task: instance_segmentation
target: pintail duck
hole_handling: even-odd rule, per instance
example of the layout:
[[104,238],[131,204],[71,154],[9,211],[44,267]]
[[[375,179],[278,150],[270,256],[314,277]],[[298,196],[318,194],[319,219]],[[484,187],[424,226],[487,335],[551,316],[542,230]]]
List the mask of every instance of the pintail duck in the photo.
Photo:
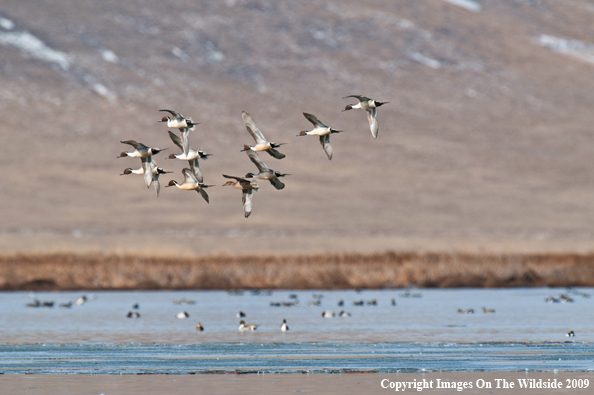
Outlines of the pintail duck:
[[84,295],[80,297],[75,301],[75,303],[77,306],[81,306],[87,301],[87,297]]
[[338,133],[343,132],[332,128],[331,128],[322,123],[318,118],[311,114],[303,113],[304,116],[314,125],[314,129],[310,131],[301,131],[298,136],[314,135],[319,136],[320,142],[329,160],[332,160],[333,150],[330,144],[330,134],[334,133]]
[[286,143],[277,143],[271,142],[264,138],[263,134],[258,128],[255,123],[252,117],[246,112],[242,110],[242,118],[250,135],[255,139],[256,145],[253,146],[245,145],[243,150],[250,149],[254,151],[266,151],[272,156],[277,159],[281,159],[286,156],[275,149]]
[[[207,160],[209,156],[212,156],[212,154],[206,154],[202,149],[194,150],[191,148],[189,148],[188,153],[183,153],[178,155],[172,154],[165,158],[170,159],[174,159],[187,160],[200,159]],[[180,149],[184,150],[184,146],[182,141],[180,138],[170,131],[169,130],[169,135],[171,139]]]
[[132,145],[136,150],[131,152],[126,151],[122,152],[117,158],[124,157],[129,156],[127,157],[143,158],[158,154],[162,149],[151,147],[147,147],[146,145],[137,142],[133,140],[129,140],[125,141],[121,141],[121,143],[126,144]]
[[183,190],[196,190],[209,204],[209,199],[208,195],[204,189],[215,185],[206,185],[199,181],[194,173],[191,169],[185,168],[181,171],[183,172],[185,178],[182,184],[180,184],[174,180],[171,180],[167,186],[168,187],[175,186]]
[[458,313],[467,314],[474,314],[474,309],[458,309],[457,311]]
[[574,302],[574,299],[564,294],[561,294],[560,297],[562,303],[570,303]]
[[343,310],[339,313],[339,317],[350,317],[351,315],[350,313],[346,312]]
[[281,331],[288,331],[289,329],[289,328],[286,322],[286,319],[283,319],[283,322],[280,327]]
[[241,331],[249,331],[247,330],[253,331],[257,329],[258,325],[252,324],[245,324],[245,320],[241,320],[239,324],[238,330]]
[[202,326],[200,322],[198,324],[197,322],[196,331],[204,331],[204,327]]
[[236,314],[237,319],[238,318],[246,317],[246,314],[244,312],[240,311]]
[[488,309],[484,307],[482,307],[482,309],[483,313],[487,313],[487,314],[491,313],[495,313],[495,309]]
[[176,111],[163,109],[158,111],[169,112],[173,117],[172,119],[168,116],[163,117],[159,122],[166,122],[168,127],[182,129],[188,129],[193,130],[195,126],[199,124],[193,122],[191,117],[185,117],[180,113]]
[[[158,167],[156,161],[153,160],[151,156],[145,158],[141,158],[142,162],[141,168],[137,169],[128,168],[123,171],[120,175],[136,174],[140,175],[144,175],[144,179],[148,189],[153,183],[158,197],[159,196],[160,190],[159,176],[162,174],[173,173],[169,171],[166,171],[162,168]],[[146,170],[150,168],[150,172]]]
[[183,298],[179,300],[173,300],[172,303],[178,305],[192,305],[196,304],[196,301],[194,300],[188,300],[184,298]]
[[354,109],[362,109],[366,110],[370,126],[370,130],[373,137],[377,138],[379,130],[379,125],[376,118],[377,108],[389,102],[381,102],[368,98],[364,96],[354,95],[344,96],[343,99],[350,98],[350,97],[358,99],[359,103],[352,105],[347,105],[343,111]]
[[127,315],[125,316],[128,318],[140,318],[140,313],[136,312],[129,311]]
[[333,318],[335,315],[335,313],[331,311],[327,310],[322,313],[322,317],[327,318]]
[[280,181],[278,177],[283,177],[291,174],[283,174],[280,172],[269,169],[266,165],[261,159],[257,152],[252,150],[246,145],[244,145],[244,149],[251,161],[255,164],[259,171],[258,174],[251,173],[247,173],[244,178],[256,178],[264,180],[268,180],[277,190],[282,190],[286,185]]
[[27,303],[26,306],[29,307],[35,307],[33,308],[41,307],[42,304],[40,300],[36,299],[35,299],[33,303]]
[[[188,160],[189,165],[191,170],[194,174],[198,182],[203,182],[203,175],[199,166],[199,159],[207,160],[206,159],[213,154],[207,154],[199,148],[197,151],[192,149],[188,147],[188,154],[184,153],[179,155],[171,154],[165,159],[173,159]],[[169,135],[171,139],[180,149],[184,150],[184,144],[180,138],[171,132],[169,130]]]
[[189,317],[189,314],[186,312],[185,311],[177,313],[176,318],[181,319],[185,319]]
[[223,177],[233,179],[226,182],[223,186],[231,186],[237,189],[242,190],[242,199],[245,219],[251,215],[252,205],[253,190],[259,190],[259,187],[255,180],[246,180],[248,179],[223,174]]

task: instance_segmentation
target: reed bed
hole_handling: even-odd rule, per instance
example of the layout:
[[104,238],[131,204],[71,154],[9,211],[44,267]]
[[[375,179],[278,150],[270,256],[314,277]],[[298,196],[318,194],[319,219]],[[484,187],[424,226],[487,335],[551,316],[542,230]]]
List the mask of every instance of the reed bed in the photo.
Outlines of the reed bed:
[[342,254],[288,255],[217,255],[192,258],[171,258],[109,254],[53,254],[0,256],[0,290],[143,290],[166,289],[226,290],[231,289],[369,289],[419,287],[448,288],[467,287],[491,287],[594,286],[594,254],[500,254],[387,252],[379,254]]

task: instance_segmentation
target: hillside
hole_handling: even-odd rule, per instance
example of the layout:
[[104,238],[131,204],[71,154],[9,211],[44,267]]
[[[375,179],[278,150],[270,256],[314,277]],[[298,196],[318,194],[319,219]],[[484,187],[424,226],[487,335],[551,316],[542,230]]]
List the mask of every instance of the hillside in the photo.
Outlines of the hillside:
[[[589,1],[381,1],[239,1],[49,1],[29,2],[6,0],[0,6],[0,138],[3,185],[0,189],[0,252],[54,250],[155,251],[183,253],[263,251],[347,251],[450,247],[444,240],[456,240],[461,249],[492,245],[520,249],[531,243],[546,248],[591,250],[594,245],[594,173],[590,170],[594,151],[594,8]],[[286,158],[280,161],[263,154],[262,159],[272,168],[289,174],[282,192],[261,180],[250,219],[243,218],[240,191],[222,187],[223,173],[241,176],[256,169],[240,149],[252,141],[241,121],[241,109],[250,113],[266,136],[282,145]],[[162,108],[175,109],[201,123],[190,137],[192,145],[214,155],[201,165],[212,201],[208,205],[195,193],[164,187],[171,178],[181,182],[185,162],[165,160],[166,155],[177,152],[160,120]],[[162,177],[161,197],[145,187],[141,176],[119,176],[125,167],[138,168],[141,161],[115,157],[126,148],[120,141],[130,139],[169,149],[155,158],[160,166],[176,172]],[[378,111],[380,131],[377,141],[371,137],[364,111],[341,112],[354,93],[389,102]],[[335,157],[329,162],[315,137],[294,137],[311,126],[301,112],[309,112],[343,133],[331,136]]]

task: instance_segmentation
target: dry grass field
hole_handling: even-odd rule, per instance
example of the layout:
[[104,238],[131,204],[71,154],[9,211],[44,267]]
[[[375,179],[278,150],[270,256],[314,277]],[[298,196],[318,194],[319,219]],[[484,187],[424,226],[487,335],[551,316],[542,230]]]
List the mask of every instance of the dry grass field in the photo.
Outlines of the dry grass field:
[[[371,287],[416,285],[437,286],[515,284],[527,275],[534,284],[573,283],[582,272],[562,274],[550,268],[568,261],[565,271],[575,270],[574,261],[585,262],[594,250],[594,110],[594,7],[587,0],[479,1],[470,9],[440,0],[308,1],[229,0],[222,2],[175,0],[161,3],[144,1],[3,1],[0,7],[0,171],[0,253],[4,275],[4,290],[46,281],[56,287],[186,287],[280,287],[295,269],[301,275],[294,287]],[[141,161],[115,157],[126,147],[119,141],[131,139],[168,150],[155,157],[159,165],[175,173],[162,176],[162,186],[172,179],[179,181],[186,162],[164,159],[166,154],[177,152],[160,120],[162,108],[176,109],[200,123],[189,142],[214,155],[200,164],[209,188],[210,205],[193,192],[163,187],[159,199],[139,176],[119,176],[126,167],[138,168]],[[255,196],[252,216],[243,218],[240,191],[222,187],[224,174],[243,175],[256,169],[240,148],[251,140],[240,118],[242,109],[251,114],[266,137],[283,144],[284,160],[262,157],[271,168],[289,174],[281,192],[264,181]],[[315,137],[295,137],[310,125],[301,112],[312,113],[331,126],[346,132],[331,136],[335,156],[329,162]],[[379,109],[380,134],[372,139],[364,111],[340,112],[355,93],[390,102]],[[372,279],[348,270],[343,258],[376,268]],[[181,273],[158,279],[168,258],[172,267],[193,268],[190,281]],[[122,273],[108,281],[101,264],[115,260]],[[560,253],[533,273],[525,267],[549,253]],[[244,283],[242,263],[248,255],[268,258],[249,259],[253,283]],[[41,276],[43,266],[64,274],[64,279]],[[126,272],[141,261],[148,263],[143,273]],[[481,270],[472,268],[470,255],[461,259],[468,251],[481,262]],[[497,275],[498,280],[481,279],[480,272]],[[295,256],[312,264],[286,263]],[[444,254],[438,263],[426,253]],[[96,266],[97,273],[77,268]],[[90,272],[105,280],[90,281]],[[78,264],[47,266],[76,260]]]
[[162,258],[119,255],[91,255],[58,254],[33,256],[19,255],[0,258],[0,290],[73,290],[184,289],[365,289],[423,287],[467,287],[594,286],[594,255],[562,254],[486,254],[384,253],[378,254],[264,255],[217,255],[198,258]]

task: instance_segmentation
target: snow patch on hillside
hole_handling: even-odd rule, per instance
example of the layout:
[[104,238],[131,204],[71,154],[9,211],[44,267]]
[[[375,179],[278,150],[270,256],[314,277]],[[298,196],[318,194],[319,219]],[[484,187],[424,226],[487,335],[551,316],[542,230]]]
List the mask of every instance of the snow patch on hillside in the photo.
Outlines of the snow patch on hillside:
[[444,1],[451,4],[458,6],[471,11],[477,12],[481,10],[481,6],[478,2],[470,0],[442,0]]
[[57,64],[64,70],[68,70],[70,66],[69,56],[62,52],[53,49],[49,47],[42,41],[32,34],[26,31],[4,32],[0,31],[0,44],[18,49],[27,56],[44,61]]
[[555,52],[569,55],[582,60],[586,61],[590,63],[594,63],[594,45],[575,40],[569,40],[547,35],[541,35],[535,40],[539,45],[544,46]]

